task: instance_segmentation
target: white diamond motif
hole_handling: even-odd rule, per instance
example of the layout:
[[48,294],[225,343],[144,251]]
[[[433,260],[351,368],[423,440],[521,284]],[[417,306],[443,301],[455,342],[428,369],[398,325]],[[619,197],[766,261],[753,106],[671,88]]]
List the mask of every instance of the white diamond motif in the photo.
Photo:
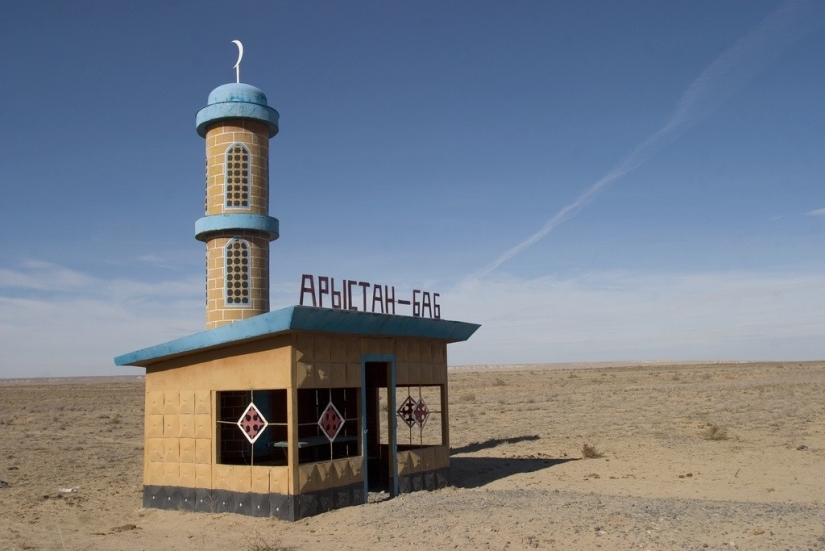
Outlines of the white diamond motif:
[[267,421],[251,401],[244,413],[238,421],[237,424],[248,441],[253,444],[260,436],[268,425]]

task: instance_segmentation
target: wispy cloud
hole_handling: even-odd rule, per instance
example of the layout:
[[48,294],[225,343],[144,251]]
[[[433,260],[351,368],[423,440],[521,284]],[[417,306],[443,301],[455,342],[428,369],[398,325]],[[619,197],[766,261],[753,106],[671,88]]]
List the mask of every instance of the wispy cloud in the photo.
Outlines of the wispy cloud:
[[469,364],[671,359],[688,360],[717,359],[821,359],[825,354],[825,275],[818,273],[781,273],[769,274],[741,271],[679,274],[662,273],[598,272],[567,278],[547,277],[524,279],[503,275],[477,280],[467,280],[444,294],[442,310],[450,319],[463,319],[483,324],[481,330],[468,342],[450,346],[450,364]]
[[[565,278],[549,276],[526,280],[499,274],[480,280],[467,280],[442,293],[442,311],[445,317],[482,323],[482,327],[470,342],[450,346],[450,364],[467,364],[666,359],[811,359],[825,357],[825,276],[821,273],[786,273],[766,274],[741,271],[714,273],[658,273],[596,272]],[[112,365],[116,355],[204,330],[203,280],[201,274],[155,283],[88,275],[56,264],[33,261],[0,271],[0,377],[63,376],[140,373]],[[272,288],[274,309],[294,304],[295,285],[281,284]],[[59,286],[65,277],[71,284]]]
[[825,208],[814,210],[813,210],[806,213],[806,215],[811,216],[825,216]]
[[4,356],[0,360],[0,377],[121,374],[129,371],[113,366],[112,358],[116,355],[198,331],[203,329],[203,280],[200,274],[179,279],[151,283],[121,278],[108,278],[97,277],[55,264],[36,260],[29,260],[19,266],[0,269],[0,341]]
[[163,256],[155,254],[147,254],[139,256],[138,260],[156,268],[175,270],[183,269],[189,262],[189,250],[185,253],[177,255],[171,254]]
[[560,210],[535,233],[500,256],[473,276],[477,278],[485,276],[547,235],[561,223],[573,217],[593,200],[605,187],[646,162],[674,140],[686,129],[694,125],[717,109],[749,80],[769,65],[792,44],[825,23],[825,11],[822,3],[809,0],[790,0],[785,2],[704,69],[683,94],[676,105],[675,112],[662,127],[641,143],[604,176],[586,189],[577,199]]

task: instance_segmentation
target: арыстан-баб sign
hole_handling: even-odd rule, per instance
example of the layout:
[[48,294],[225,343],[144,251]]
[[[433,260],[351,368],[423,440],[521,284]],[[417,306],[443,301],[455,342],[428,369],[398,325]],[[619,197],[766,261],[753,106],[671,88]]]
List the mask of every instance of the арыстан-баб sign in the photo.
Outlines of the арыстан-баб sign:
[[411,307],[411,316],[441,319],[440,305],[437,301],[441,294],[415,289],[404,298],[397,297],[395,287],[362,281],[342,279],[336,282],[335,278],[302,274],[299,304],[316,307],[389,314],[396,314],[396,307]]

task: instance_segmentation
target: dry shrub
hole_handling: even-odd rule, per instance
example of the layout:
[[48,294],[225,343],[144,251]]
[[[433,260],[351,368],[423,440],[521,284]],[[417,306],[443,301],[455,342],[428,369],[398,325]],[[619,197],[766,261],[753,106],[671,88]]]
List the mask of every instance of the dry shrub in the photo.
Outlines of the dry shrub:
[[460,399],[465,402],[471,402],[475,401],[476,397],[474,393],[465,393],[461,395]]
[[709,423],[706,428],[703,432],[704,439],[714,441],[720,441],[728,439],[727,429],[725,427],[711,423]]
[[247,537],[247,551],[290,551],[291,548],[281,546],[280,542],[277,541],[273,543],[268,542],[262,535],[256,532],[252,537]]
[[582,457],[586,459],[595,459],[603,457],[603,453],[597,450],[595,446],[588,443],[584,442],[581,449]]

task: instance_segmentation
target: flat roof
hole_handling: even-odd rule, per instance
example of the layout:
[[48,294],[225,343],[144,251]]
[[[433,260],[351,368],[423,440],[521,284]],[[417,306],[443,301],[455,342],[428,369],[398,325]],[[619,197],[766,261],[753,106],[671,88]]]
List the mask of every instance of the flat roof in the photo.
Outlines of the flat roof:
[[300,306],[292,306],[232,323],[115,357],[114,361],[117,366],[147,366],[174,357],[292,332],[326,333],[357,336],[427,338],[455,342],[466,341],[481,325],[447,320]]

